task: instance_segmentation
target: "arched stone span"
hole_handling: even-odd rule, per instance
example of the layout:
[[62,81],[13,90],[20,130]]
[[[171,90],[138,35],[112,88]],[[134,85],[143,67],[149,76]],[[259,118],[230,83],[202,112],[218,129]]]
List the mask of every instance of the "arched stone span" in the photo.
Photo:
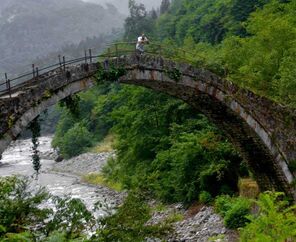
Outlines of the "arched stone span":
[[[179,64],[156,56],[126,56],[109,60],[104,65],[105,70],[111,65],[123,67],[127,72],[118,79],[122,83],[142,86],[163,92],[183,100],[204,114],[220,128],[225,131],[225,133],[240,151],[251,167],[262,190],[269,189],[283,190],[291,194],[296,198],[295,189],[292,185],[295,176],[289,169],[289,163],[296,161],[296,117],[295,112],[276,104],[249,91],[241,89],[229,81],[223,80],[214,74],[204,69],[196,69],[186,64]],[[98,63],[69,66],[65,70],[57,69],[40,76],[38,80],[32,80],[15,90],[12,100],[1,96],[1,123],[0,132],[2,136],[0,142],[0,154],[11,141],[37,116],[48,107],[68,96],[87,89],[94,85],[93,77],[103,65]]]

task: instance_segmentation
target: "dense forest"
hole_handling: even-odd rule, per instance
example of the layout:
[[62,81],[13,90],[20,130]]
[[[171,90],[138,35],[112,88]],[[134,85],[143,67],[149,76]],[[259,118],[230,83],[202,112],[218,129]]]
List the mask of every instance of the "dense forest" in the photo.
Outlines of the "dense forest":
[[[148,208],[143,205],[143,196],[155,198],[166,203],[182,202],[186,207],[197,201],[214,204],[217,212],[224,216],[227,228],[245,227],[241,231],[241,241],[293,241],[296,235],[295,206],[287,210],[288,202],[281,193],[265,193],[260,195],[256,203],[260,209],[256,216],[249,215],[254,202],[237,196],[240,188],[238,184],[241,178],[254,178],[248,166],[223,132],[216,127],[204,116],[185,103],[163,94],[138,87],[120,85],[102,80],[102,73],[97,74],[98,85],[89,91],[66,99],[58,105],[61,113],[52,145],[57,148],[64,158],[69,158],[87,151],[108,136],[113,136],[116,157],[109,160],[103,171],[106,181],[121,183],[123,188],[132,191],[127,200],[119,212],[103,221],[106,228],[95,235],[92,241],[141,241],[148,236],[159,236],[166,231],[145,227]],[[130,15],[125,21],[123,40],[133,41],[144,31],[152,43],[160,43],[171,48],[182,48],[192,53],[187,56],[195,64],[206,68],[232,81],[242,87],[287,106],[296,108],[296,1],[272,0],[206,0],[162,0],[159,10],[147,11],[144,5],[129,0]],[[8,192],[1,196],[9,200],[9,190],[20,181],[5,182]],[[57,222],[54,227],[43,226],[49,235],[58,228]],[[76,231],[70,231],[66,238],[72,238]],[[126,221],[127,216],[134,216],[134,222]],[[0,231],[9,228],[9,222],[4,229],[0,225]],[[142,219],[134,214],[144,213]],[[135,230],[143,232],[138,234]]]
[[[73,117],[68,110],[64,108],[53,143],[66,158],[78,154],[102,139],[109,131],[116,137],[115,147],[117,151],[117,158],[106,167],[106,175],[111,179],[120,181],[128,188],[140,187],[167,201],[193,202],[203,190],[213,196],[227,192],[232,193],[237,191],[237,184],[239,177],[252,176],[247,166],[225,136],[204,117],[184,103],[162,94],[136,87],[112,85],[103,82],[98,87],[74,98],[81,117]],[[145,32],[151,41],[164,44],[170,47],[188,49],[193,54],[189,57],[199,65],[203,65],[243,87],[270,98],[285,105],[295,106],[295,73],[292,67],[295,63],[294,57],[296,33],[294,12],[296,7],[295,2],[269,1],[221,1],[217,0],[205,1],[174,0],[176,1],[163,1],[158,12],[154,11],[147,12],[144,5],[129,1],[130,15],[126,20],[124,39],[132,42],[141,32]],[[92,140],[86,139],[93,136]]]
[[[222,204],[227,204],[225,196],[237,195],[239,180],[245,177],[252,177],[252,173],[235,148],[225,137],[227,137],[205,118],[183,102],[162,94],[142,88],[100,82],[98,86],[92,90],[73,98],[78,112],[81,116],[77,116],[64,106],[53,143],[66,158],[76,155],[87,150],[109,133],[115,137],[114,147],[117,155],[115,159],[110,160],[104,170],[105,178],[112,182],[119,182],[127,189],[140,191],[168,203],[181,202],[188,205],[198,200],[207,202],[212,201],[214,197],[221,196]],[[234,82],[240,86],[287,106],[295,107],[296,101],[295,43],[296,37],[296,1],[258,0],[243,1],[233,0],[226,1],[214,0],[205,1],[197,0],[186,0],[162,1],[159,11],[146,11],[145,6],[132,0],[129,3],[130,15],[125,22],[125,31],[123,39],[127,41],[134,41],[140,33],[145,32],[151,42],[160,43],[170,48],[183,48],[192,54],[186,56],[194,64],[208,69]],[[235,221],[234,217],[244,218],[250,207],[243,202],[234,202],[228,221]],[[233,226],[243,226],[246,221],[242,219],[242,224]],[[102,79],[98,74],[98,80]]]

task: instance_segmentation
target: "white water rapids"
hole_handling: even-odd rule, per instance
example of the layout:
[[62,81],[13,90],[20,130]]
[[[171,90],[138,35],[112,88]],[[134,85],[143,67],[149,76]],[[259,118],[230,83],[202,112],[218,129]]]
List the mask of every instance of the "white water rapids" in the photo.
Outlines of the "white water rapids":
[[[80,178],[70,174],[64,174],[53,172],[52,169],[56,162],[50,158],[46,159],[41,159],[41,169],[38,177],[35,181],[35,172],[33,168],[31,156],[32,154],[32,146],[31,139],[24,140],[18,140],[12,143],[9,147],[3,154],[0,163],[0,176],[21,175],[32,177],[34,187],[35,186],[41,186],[46,187],[49,192],[53,195],[62,197],[68,195],[73,198],[79,198],[86,204],[87,208],[91,210],[96,202],[99,202],[105,206],[112,208],[115,202],[108,192],[104,187],[89,186],[89,185],[80,183]],[[42,153],[48,153],[52,150],[51,143],[52,137],[39,137],[39,151]],[[105,215],[105,211],[101,210],[96,212],[96,217]]]

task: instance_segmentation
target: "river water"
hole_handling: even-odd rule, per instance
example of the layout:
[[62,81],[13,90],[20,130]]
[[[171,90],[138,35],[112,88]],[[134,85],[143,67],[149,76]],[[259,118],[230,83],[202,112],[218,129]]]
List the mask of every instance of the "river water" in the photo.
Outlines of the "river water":
[[[79,177],[69,174],[56,173],[52,170],[56,163],[53,159],[41,159],[41,169],[37,179],[33,167],[31,158],[32,152],[32,146],[31,139],[26,139],[24,140],[18,140],[12,143],[9,147],[3,154],[0,163],[0,176],[21,175],[31,177],[32,179],[33,186],[41,186],[46,187],[49,192],[53,195],[60,196],[69,196],[73,198],[79,198],[84,202],[88,209],[92,210],[96,202],[99,202],[106,207],[110,207],[111,210],[117,201],[112,201],[112,197],[108,197],[105,192],[106,188],[86,185],[81,183]],[[49,153],[53,151],[51,144],[52,137],[39,137],[39,151],[42,153]],[[96,217],[103,216],[107,213],[103,210],[95,212]]]

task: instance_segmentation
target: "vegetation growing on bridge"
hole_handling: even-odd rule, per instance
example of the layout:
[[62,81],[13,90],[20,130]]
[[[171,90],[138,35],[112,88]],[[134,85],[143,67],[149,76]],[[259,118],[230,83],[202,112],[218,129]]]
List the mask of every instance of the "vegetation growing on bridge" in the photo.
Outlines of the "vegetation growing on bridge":
[[126,70],[123,66],[115,66],[112,64],[108,64],[110,63],[106,62],[104,63],[105,67],[101,67],[98,72],[96,76],[96,80],[99,85],[102,81],[104,81],[117,82],[119,78],[125,75],[127,71]]
[[32,157],[33,167],[36,172],[37,177],[38,176],[41,166],[39,152],[38,148],[39,144],[38,138],[40,137],[40,132],[41,130],[39,121],[39,117],[37,117],[31,122],[28,128],[31,131],[32,135],[32,145],[33,143],[32,152]]

